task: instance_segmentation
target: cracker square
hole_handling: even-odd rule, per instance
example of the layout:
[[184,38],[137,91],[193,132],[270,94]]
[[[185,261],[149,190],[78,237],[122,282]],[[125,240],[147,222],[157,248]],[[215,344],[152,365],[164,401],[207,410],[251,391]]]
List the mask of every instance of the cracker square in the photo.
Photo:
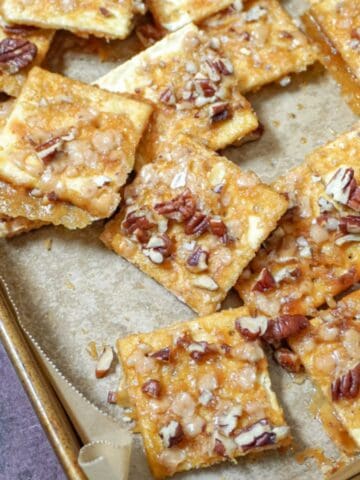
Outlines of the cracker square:
[[[135,93],[152,102],[157,107],[150,125],[151,141],[143,140],[144,149],[151,148],[154,141],[162,141],[166,138],[175,138],[181,133],[188,134],[200,140],[212,149],[217,150],[223,148],[257,128],[258,123],[249,103],[239,92],[231,63],[222,50],[212,48],[209,38],[194,25],[190,24],[164,38],[99,79],[95,83],[104,89],[117,92]],[[139,159],[139,164],[144,163]]]
[[322,30],[339,53],[355,77],[360,81],[360,5],[358,1],[348,0],[344,0],[340,2],[337,0],[311,0],[311,13],[315,18]]
[[118,206],[120,199],[119,189],[125,182],[129,173],[133,168],[136,148],[151,112],[151,107],[144,103],[119,95],[103,91],[98,88],[35,67],[31,72],[0,136],[0,176],[4,181],[31,191],[33,195],[68,202],[98,217],[108,217]]
[[290,441],[289,430],[284,419],[283,413],[272,390],[265,356],[258,341],[246,341],[235,329],[235,320],[249,315],[248,310],[243,307],[175,325],[149,333],[132,335],[117,341],[119,357],[125,373],[127,393],[135,410],[136,421],[142,435],[147,456],[154,477],[160,479],[178,472],[206,466],[247,454],[288,445]]
[[[332,142],[316,150],[308,156],[306,163],[293,169],[273,184],[276,191],[287,194],[290,202],[289,210],[279,223],[278,227],[262,247],[248,269],[242,274],[235,288],[252,311],[257,310],[274,316],[280,312],[286,314],[313,314],[316,308],[326,302],[331,306],[334,302],[333,297],[360,280],[360,242],[359,190],[355,183],[360,180],[360,125],[340,136]],[[341,189],[340,176],[346,171],[352,179],[351,193],[346,187],[342,196],[337,189]]]
[[108,223],[101,237],[105,244],[155,279],[198,313],[207,314],[219,309],[222,301],[261,244],[275,227],[278,220],[287,208],[287,200],[262,183],[254,173],[241,171],[237,165],[181,135],[171,145],[165,145],[154,162],[144,166],[132,184],[125,188],[124,198],[126,205],[114,219]]
[[13,218],[5,215],[0,214],[0,238],[10,238],[30,231],[39,228],[46,224],[40,221],[31,221],[26,218],[22,217]]
[[[49,48],[55,32],[48,30],[44,30],[34,27],[15,25],[7,25],[5,21],[0,17],[0,69],[1,73],[0,78],[0,91],[14,97],[18,96],[25,81],[29,71],[33,66],[41,64],[45,57]],[[12,52],[12,58],[9,59],[10,52]],[[6,56],[6,62],[4,59],[4,53]]]
[[99,37],[124,39],[130,34],[133,24],[133,18],[138,9],[145,10],[142,2],[138,2],[131,0],[123,0],[120,2],[116,0],[89,0],[85,2],[82,0],[73,0],[64,2],[63,0],[51,0],[51,9],[48,0],[24,1],[26,0],[8,0],[2,3],[2,13],[7,22],[38,26],[40,28],[60,30],[61,29],[68,30],[81,35],[87,35],[92,34]]
[[201,26],[212,39],[212,41],[222,44],[232,62],[241,92],[245,92],[257,90],[266,84],[276,81],[292,73],[297,73],[303,71],[316,60],[316,54],[303,33],[298,29],[293,20],[285,11],[277,0],[251,0],[246,2],[244,6],[239,9],[233,7],[205,20]]
[[360,290],[346,296],[331,310],[321,311],[318,317],[312,319],[309,327],[296,336],[288,339],[292,349],[299,354],[307,372],[314,383],[319,388],[330,403],[336,415],[358,447],[360,447],[360,324],[359,320],[360,304]]
[[215,2],[212,0],[183,0],[176,2],[170,2],[166,0],[148,0],[149,8],[154,17],[155,21],[164,28],[171,31],[177,30],[187,24],[193,22],[197,22],[206,18],[231,5],[233,0],[222,0]]

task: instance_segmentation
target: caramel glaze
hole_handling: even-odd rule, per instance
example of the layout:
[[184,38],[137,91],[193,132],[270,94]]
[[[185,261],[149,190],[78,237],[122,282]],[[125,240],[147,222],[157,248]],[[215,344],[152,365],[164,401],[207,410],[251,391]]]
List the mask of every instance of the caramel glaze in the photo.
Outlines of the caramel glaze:
[[330,40],[324,33],[321,27],[317,21],[311,9],[302,16],[302,20],[305,27],[306,33],[313,41],[318,48],[319,60],[330,73],[340,86],[344,97],[351,108],[356,114],[360,115],[360,82],[355,76],[344,61],[342,57]]
[[316,390],[309,407],[311,413],[322,422],[325,430],[329,436],[340,449],[347,455],[353,455],[359,450],[356,444],[336,415],[330,402],[328,401],[320,390]]

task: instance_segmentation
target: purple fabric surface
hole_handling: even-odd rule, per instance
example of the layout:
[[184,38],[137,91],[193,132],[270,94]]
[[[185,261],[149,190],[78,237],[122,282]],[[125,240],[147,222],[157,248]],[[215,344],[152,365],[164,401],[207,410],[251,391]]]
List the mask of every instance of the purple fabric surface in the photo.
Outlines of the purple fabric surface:
[[0,395],[0,480],[65,480],[66,478],[56,456],[51,447],[26,394],[11,364],[1,343],[0,344],[0,376],[1,380]]

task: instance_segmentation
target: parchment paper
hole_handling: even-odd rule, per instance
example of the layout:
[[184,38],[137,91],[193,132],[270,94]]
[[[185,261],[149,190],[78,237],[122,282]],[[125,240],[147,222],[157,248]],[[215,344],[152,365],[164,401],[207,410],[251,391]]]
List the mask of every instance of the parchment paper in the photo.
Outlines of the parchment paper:
[[[121,408],[106,403],[108,390],[116,390],[121,373],[118,365],[112,374],[101,380],[94,379],[95,363],[86,351],[89,342],[114,345],[117,338],[137,331],[147,331],[196,316],[193,312],[164,289],[134,267],[104,247],[98,239],[103,227],[101,222],[83,231],[68,231],[62,228],[48,227],[0,244],[0,258],[2,272],[7,279],[15,301],[22,314],[22,322],[67,379],[92,402],[111,415],[120,419]],[[307,153],[352,126],[357,119],[341,97],[337,84],[317,65],[306,73],[295,77],[287,88],[273,85],[248,96],[265,128],[265,134],[259,141],[236,148],[230,148],[224,153],[244,169],[253,169],[266,181],[270,181],[302,161]],[[271,375],[275,391],[285,409],[286,417],[295,439],[295,450],[300,451],[306,448],[321,448],[328,457],[337,460],[341,457],[339,452],[326,435],[320,423],[312,417],[308,407],[313,395],[313,388],[308,380],[297,385],[288,374],[271,363]],[[247,459],[240,460],[238,465],[226,464],[210,469],[179,475],[179,479],[203,479],[250,480],[268,478],[283,480],[300,479],[319,480],[320,472],[313,460],[299,464],[291,453],[283,454],[272,452],[261,456],[254,461]],[[102,63],[96,55],[82,51],[84,42],[80,40],[80,47],[76,48],[74,37],[66,36],[57,41],[49,60],[48,68],[87,82],[93,81],[135,52],[140,47],[134,39],[107,45],[105,49],[112,56]],[[140,441],[136,435],[130,466],[130,480],[138,480],[151,478]],[[306,6],[303,0],[288,0],[283,4],[293,14],[299,14]],[[232,295],[227,303],[236,304],[236,296]],[[62,54],[53,55],[60,45],[63,50]],[[48,250],[50,239],[53,246]]]

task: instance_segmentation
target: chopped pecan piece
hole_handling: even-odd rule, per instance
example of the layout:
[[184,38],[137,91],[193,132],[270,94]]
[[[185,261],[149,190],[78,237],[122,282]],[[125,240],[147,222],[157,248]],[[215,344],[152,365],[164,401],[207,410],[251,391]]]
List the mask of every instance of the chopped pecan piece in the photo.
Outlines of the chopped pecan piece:
[[341,232],[345,234],[348,233],[360,233],[360,216],[354,216],[350,215],[350,216],[343,217],[340,219],[339,228]]
[[75,133],[74,129],[71,129],[68,134],[52,138],[46,142],[42,144],[35,146],[35,150],[40,158],[46,161],[50,159],[56,152],[60,150],[63,145],[65,141],[72,141],[75,137]]
[[224,237],[227,233],[227,228],[225,224],[220,218],[216,217],[212,217],[210,218],[209,219],[209,229],[211,233],[219,237]]
[[179,347],[186,349],[193,341],[191,334],[188,332],[184,332],[183,334],[176,339],[176,345]]
[[107,18],[111,18],[113,16],[112,12],[107,9],[108,8],[103,7],[99,7],[99,11],[103,16]]
[[216,69],[219,73],[226,76],[232,74],[233,72],[233,67],[229,59],[225,58],[216,58],[212,63]]
[[100,356],[99,356],[97,364],[95,373],[97,378],[99,379],[105,377],[109,372],[111,368],[114,358],[114,354],[113,349],[109,346],[105,346]]
[[169,201],[156,204],[154,208],[159,214],[163,215],[168,218],[172,219],[178,222],[184,221],[190,218],[194,215],[196,208],[196,199],[188,188],[179,195],[173,199]]
[[9,37],[4,39],[0,43],[0,71],[10,74],[14,74],[26,67],[33,61],[37,53],[37,46],[31,42],[23,39]]
[[263,316],[259,316],[255,317],[243,317],[236,320],[235,325],[236,330],[243,336],[247,339],[251,341],[256,339],[261,336],[266,332],[268,325],[268,319]]
[[226,102],[216,102],[209,107],[209,113],[211,121],[211,123],[216,123],[231,118],[232,115],[229,104]]
[[173,244],[171,240],[166,233],[161,235],[153,235],[150,239],[146,246],[146,248],[160,253],[164,258],[168,258],[172,254],[173,250]]
[[175,105],[176,103],[176,98],[172,88],[171,87],[167,87],[160,95],[159,100],[163,103],[169,105]]
[[209,253],[200,246],[198,246],[188,258],[187,261],[187,265],[197,271],[203,271],[208,269],[208,264],[207,264],[209,256]]
[[196,211],[192,216],[192,217],[187,220],[185,226],[185,233],[189,235],[200,235],[207,231],[209,226],[209,220],[207,216],[201,212],[200,211]]
[[178,444],[183,440],[184,436],[184,432],[182,427],[176,420],[172,420],[169,424],[165,426],[160,430],[159,434],[162,439],[165,448],[170,448]]
[[267,329],[263,337],[267,342],[271,343],[276,342],[287,339],[289,337],[295,335],[305,328],[309,325],[309,321],[306,316],[300,315],[283,315],[269,321]]
[[358,212],[360,211],[360,187],[357,186],[352,192],[348,201],[347,204],[349,207]]
[[107,402],[110,404],[116,404],[117,402],[118,393],[115,391],[109,391],[108,393]]
[[199,92],[199,93],[205,97],[210,97],[214,96],[215,92],[215,88],[211,81],[208,79],[195,79],[195,87]]
[[122,224],[122,228],[127,235],[132,235],[134,234],[138,241],[143,244],[147,243],[149,240],[151,235],[150,230],[156,225],[147,218],[146,214],[141,211],[131,211],[126,217]]
[[326,187],[326,193],[331,196],[337,201],[345,205],[347,204],[350,198],[356,187],[356,182],[354,178],[354,170],[351,168],[340,167],[335,173],[328,183]]
[[276,282],[273,276],[270,271],[266,268],[263,268],[260,273],[258,278],[252,289],[253,291],[257,291],[263,293],[276,287]]
[[159,380],[150,379],[144,383],[141,388],[142,392],[148,396],[154,398],[159,398],[160,396],[161,390],[161,386]]
[[20,25],[14,24],[12,25],[5,25],[3,28],[4,32],[9,35],[22,36],[26,36],[30,35],[36,31],[40,30],[38,29],[40,28],[28,25]]
[[161,349],[149,355],[153,358],[162,362],[168,362],[170,361],[171,351],[169,347],[168,347]]
[[235,437],[235,441],[242,449],[244,451],[254,448],[272,444],[276,443],[276,434],[270,430],[272,430],[270,425],[267,419],[262,419],[255,423],[244,429]]
[[217,454],[224,457],[225,455],[226,457],[226,452],[224,444],[217,438],[215,439],[214,452]]
[[202,360],[209,355],[216,353],[216,351],[213,347],[212,345],[205,341],[201,341],[199,342],[194,342],[190,343],[187,347],[187,349],[190,353],[190,357],[197,362]]
[[303,366],[299,356],[294,352],[287,348],[283,347],[275,350],[274,356],[278,364],[286,370],[293,373],[299,373],[303,368]]
[[359,395],[360,389],[360,362],[359,364],[342,376],[333,381],[331,385],[331,393],[333,401],[338,401],[341,399],[351,399],[355,398]]

